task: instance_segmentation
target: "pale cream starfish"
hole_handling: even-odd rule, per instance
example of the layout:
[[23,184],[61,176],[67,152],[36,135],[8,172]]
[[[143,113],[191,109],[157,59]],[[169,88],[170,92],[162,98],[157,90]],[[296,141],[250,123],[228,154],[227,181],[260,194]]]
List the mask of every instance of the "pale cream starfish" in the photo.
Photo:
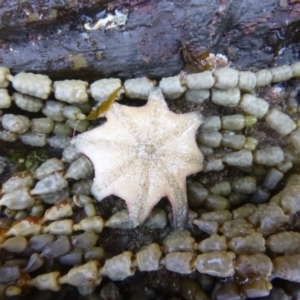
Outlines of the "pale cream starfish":
[[200,113],[194,112],[183,114],[177,114],[170,111],[159,88],[154,88],[150,94],[147,104],[141,107],[131,107],[114,103],[106,115],[107,121],[102,125],[77,136],[72,142],[78,151],[83,153],[92,161],[95,171],[95,176],[92,188],[92,193],[99,202],[109,195],[115,195],[125,200],[129,211],[129,215],[135,226],[141,224],[149,215],[152,209],[162,197],[167,196],[172,205],[174,225],[178,227],[183,227],[186,221],[187,213],[186,176],[201,171],[203,163],[203,156],[198,147],[195,140],[195,135],[198,128],[202,123],[202,117]]

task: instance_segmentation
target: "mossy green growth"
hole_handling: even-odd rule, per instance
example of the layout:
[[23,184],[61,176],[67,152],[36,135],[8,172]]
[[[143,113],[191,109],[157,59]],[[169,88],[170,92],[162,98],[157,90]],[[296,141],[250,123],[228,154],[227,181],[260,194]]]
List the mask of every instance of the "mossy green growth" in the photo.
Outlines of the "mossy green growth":
[[9,150],[7,156],[9,160],[10,160],[16,165],[17,171],[28,171],[33,172],[44,162],[48,159],[49,159],[49,155],[45,149],[31,150],[21,149],[23,150],[15,149],[11,149],[13,150]]

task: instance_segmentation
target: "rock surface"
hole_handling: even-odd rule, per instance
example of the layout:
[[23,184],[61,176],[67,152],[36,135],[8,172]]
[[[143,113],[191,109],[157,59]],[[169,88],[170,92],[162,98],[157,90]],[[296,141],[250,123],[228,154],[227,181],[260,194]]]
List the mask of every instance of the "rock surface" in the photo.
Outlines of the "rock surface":
[[[68,77],[92,80],[110,76],[122,78],[145,76],[162,77],[178,74],[186,64],[196,68],[201,65],[200,54],[206,51],[213,53],[222,53],[227,55],[233,66],[243,69],[251,66],[261,68],[284,62],[288,63],[299,59],[299,34],[297,30],[300,20],[300,3],[293,1],[268,0],[264,1],[232,0],[215,0],[207,2],[206,0],[175,1],[141,0],[132,1],[124,0],[103,1],[97,0],[87,2],[83,0],[69,1],[52,1],[48,0],[30,1],[4,0],[0,9],[0,65],[7,66],[14,74],[24,70],[48,74],[56,78],[64,78]],[[88,22],[94,24],[108,13],[114,14],[115,9],[129,12],[127,25],[110,30],[100,29],[88,32],[83,25]]]

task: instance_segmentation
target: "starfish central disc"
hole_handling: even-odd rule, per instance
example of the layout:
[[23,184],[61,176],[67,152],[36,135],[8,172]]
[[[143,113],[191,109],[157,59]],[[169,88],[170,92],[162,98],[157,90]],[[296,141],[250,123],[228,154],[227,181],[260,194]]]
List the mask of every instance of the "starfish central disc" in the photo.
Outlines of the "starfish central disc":
[[139,146],[138,147],[137,151],[138,157],[139,157],[145,160],[152,160],[157,159],[158,154],[157,152],[157,148],[154,144],[148,143],[146,143]]
[[186,176],[202,171],[203,157],[195,141],[195,134],[202,121],[202,115],[197,112],[182,114],[177,114],[170,111],[159,88],[154,88],[150,94],[147,104],[141,107],[130,107],[116,103],[112,105],[111,110],[106,114],[107,122],[100,126],[77,136],[72,141],[76,149],[86,155],[92,161],[95,171],[95,176],[92,188],[92,192],[96,199],[100,201],[104,198],[113,194],[125,200],[127,204],[130,217],[136,226],[142,223],[149,215],[152,209],[159,201],[163,197],[167,196],[172,205],[174,225],[178,227],[184,227],[187,215]]

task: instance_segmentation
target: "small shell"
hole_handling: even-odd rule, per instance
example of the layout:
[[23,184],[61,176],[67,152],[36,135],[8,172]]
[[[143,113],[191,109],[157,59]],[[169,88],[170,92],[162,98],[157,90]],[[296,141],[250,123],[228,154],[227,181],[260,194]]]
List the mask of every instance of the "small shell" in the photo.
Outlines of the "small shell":
[[87,231],[93,231],[97,233],[101,233],[103,229],[104,225],[104,220],[99,216],[94,216],[92,217],[87,217],[83,219],[77,224],[75,224],[73,228],[75,232],[76,231],[80,230]]
[[293,76],[293,72],[292,68],[288,65],[283,65],[278,67],[272,68],[270,69],[270,73],[271,71],[273,77],[272,78],[272,82],[279,82],[288,80]]
[[[63,276],[59,279],[59,283],[62,284],[68,284],[79,287],[88,287],[95,286],[99,285],[101,281],[101,277],[99,275],[98,277],[98,272],[100,263],[97,261],[92,261],[80,266],[72,268],[65,276]],[[110,259],[113,260],[114,258]]]
[[265,240],[262,235],[263,234],[257,233],[256,232],[244,237],[233,237],[228,243],[228,247],[235,253],[240,255],[241,254],[250,255],[248,254],[264,253],[266,249],[265,246]]
[[212,88],[211,91],[211,98],[212,102],[218,105],[219,105],[227,107],[236,107],[238,104],[240,100],[241,96],[240,90],[238,88],[234,88],[226,90],[219,89],[215,88]]
[[21,210],[29,208],[33,206],[35,202],[34,198],[30,196],[28,187],[24,187],[16,190],[14,190],[8,193],[4,194],[0,200],[0,206],[4,205],[10,209],[15,210]]
[[63,115],[63,111],[65,104],[59,101],[47,100],[49,101],[46,101],[44,106],[42,110],[42,113],[53,120],[57,122],[62,122],[65,120],[65,116]]
[[50,259],[58,257],[67,253],[71,250],[71,244],[69,238],[65,236],[60,236],[62,237],[59,237],[54,241],[47,244],[43,249],[42,256]]
[[199,149],[205,158],[213,155],[214,153],[214,149],[210,147],[203,145],[198,145],[199,147]]
[[221,128],[221,120],[219,116],[209,116],[204,119],[204,123],[200,126],[200,130],[203,131],[207,131],[220,130]]
[[8,87],[9,83],[9,80],[10,82],[12,75],[11,77],[10,72],[8,68],[4,67],[0,67],[0,88],[4,88]]
[[255,232],[255,229],[254,229],[252,224],[243,219],[237,219],[233,220],[227,221],[223,224],[221,231],[222,231],[224,236],[228,239],[230,239],[234,237],[244,237],[251,234]]
[[226,277],[233,276],[234,274],[234,264],[235,254],[231,252],[217,251],[213,251],[215,252],[211,252],[203,254],[197,256],[196,263],[196,268],[198,272],[211,275],[214,276],[222,277]]
[[271,83],[273,77],[272,72],[266,69],[262,69],[264,70],[259,70],[259,71],[255,73],[257,81],[256,83],[256,87],[260,87],[265,86]]
[[149,228],[155,229],[154,228],[158,229],[162,229],[166,227],[167,223],[167,218],[166,213],[163,209],[159,208],[154,208],[151,212],[149,216],[143,225]]
[[294,63],[291,65],[290,66],[292,70],[293,74],[292,76],[295,77],[299,77],[300,75],[300,62],[295,62],[297,63]]
[[43,233],[45,234],[41,234],[34,236],[32,236],[29,240],[29,245],[31,249],[32,250],[36,252],[42,252],[46,245],[47,245],[54,241],[55,237],[54,235],[47,233]]
[[53,130],[53,134],[57,136],[66,136],[71,137],[73,134],[73,129],[69,126],[67,124],[61,123],[55,123],[54,129]]
[[231,187],[230,183],[226,181],[221,181],[223,182],[218,182],[213,185],[213,186],[209,188],[209,191],[213,194],[226,197],[227,195],[228,197],[231,193]]
[[257,231],[262,233],[265,236],[274,233],[282,226],[287,222],[289,221],[289,216],[285,215],[282,209],[278,206],[259,206],[257,210],[248,219],[252,224],[258,227]]
[[202,213],[200,218],[203,220],[209,221],[213,221],[219,223],[217,224],[222,225],[227,221],[228,221],[232,219],[232,214],[227,210],[219,210],[211,212],[203,213]]
[[63,115],[67,118],[74,121],[79,120],[85,119],[85,115],[82,112],[80,108],[73,106],[65,106],[63,109]]
[[134,228],[134,225],[132,221],[129,216],[128,210],[122,210],[112,215],[105,223],[105,227],[107,227],[115,229],[130,229]]
[[17,280],[21,277],[20,267],[18,266],[3,266],[1,267],[0,268],[0,283],[6,283],[13,282]]
[[195,225],[201,230],[206,233],[210,235],[218,232],[218,230],[219,226],[217,222],[213,221],[208,221],[196,219],[196,220],[193,221],[194,226]]
[[298,129],[291,133],[291,134],[289,138],[290,143],[291,142],[298,152],[300,152],[300,129]]
[[91,162],[87,157],[83,156],[81,156],[70,165],[65,175],[65,178],[71,178],[77,180],[85,178],[92,175],[94,170],[93,168],[93,164]]
[[246,176],[237,179],[233,181],[232,186],[233,190],[237,193],[247,194],[251,194],[255,192],[257,186],[256,185],[256,178],[253,176]]
[[71,194],[74,195],[82,195],[80,194],[90,195],[91,193],[91,189],[93,182],[93,180],[91,179],[83,179],[74,183],[71,188]]
[[70,137],[62,136],[54,136],[49,138],[48,137],[47,141],[50,146],[54,148],[61,148],[63,149],[71,145],[70,144],[71,139]]
[[2,118],[2,124],[3,128],[12,132],[23,134],[24,133],[28,130],[30,126],[30,122],[29,118],[26,117],[21,115],[5,114]]
[[13,96],[14,101],[17,106],[22,109],[26,111],[32,112],[36,112],[40,111],[44,104],[42,100],[38,98],[27,95],[24,95],[20,93],[14,93]]
[[51,193],[59,191],[68,186],[68,182],[66,180],[60,172],[56,172],[53,174],[49,175],[41,180],[37,182],[34,188],[31,192],[31,195],[34,195]]
[[267,246],[270,251],[277,254],[300,254],[300,232],[287,231],[285,232],[280,232],[270,236],[267,238],[266,243]]
[[83,262],[82,255],[83,257],[83,251],[80,249],[73,249],[68,253],[64,255],[59,257],[58,260],[60,264],[67,265],[73,265],[71,266],[77,265],[81,265]]
[[281,278],[290,281],[300,282],[300,255],[283,255],[285,256],[276,257],[273,261],[273,272],[275,277]]
[[253,157],[251,151],[244,150],[240,150],[240,151],[230,153],[225,155],[224,159],[222,160],[225,162],[229,165],[240,167],[248,167],[252,166],[253,162]]
[[222,159],[219,155],[211,155],[205,158],[207,159],[204,161],[203,172],[218,171],[224,169],[224,165]]
[[238,83],[239,77],[239,72],[236,70],[228,67],[224,67],[214,71],[213,74],[215,81],[214,87],[220,89],[231,89],[236,87]]
[[19,134],[5,130],[0,130],[0,139],[7,142],[13,142],[17,140],[19,136]]
[[84,249],[94,247],[96,244],[100,236],[93,231],[86,231],[83,233],[78,235],[72,236],[72,245],[76,248]]
[[257,150],[254,154],[254,161],[258,164],[260,164],[268,166],[275,166],[283,162],[284,158],[284,154],[283,150],[279,147],[273,146],[269,147],[267,147],[263,149],[259,150]]
[[41,267],[44,263],[44,258],[42,258],[39,254],[35,253],[33,253],[30,257],[26,266],[22,271],[26,273],[29,273],[35,271]]
[[43,222],[48,221],[52,221],[68,217],[73,215],[73,212],[71,204],[66,200],[63,200],[57,203],[53,206],[51,208],[47,209],[43,217]]
[[213,195],[209,194],[206,199],[205,202],[205,207],[208,211],[225,210],[229,208],[230,206],[228,199],[217,195]]
[[178,98],[185,92],[186,88],[186,87],[182,85],[180,80],[180,76],[178,74],[178,76],[163,78],[162,79],[159,84],[159,86],[162,90],[163,93],[165,97],[170,99],[172,100]]
[[69,194],[69,188],[67,187],[59,191],[51,193],[39,195],[39,199],[41,199],[44,203],[53,205],[57,203],[59,201],[63,199],[68,199],[70,195]]
[[62,81],[55,81],[53,85],[54,89],[55,97],[56,99],[70,103],[83,103],[88,101],[88,96],[87,92],[88,82],[80,80],[64,80]]
[[60,272],[56,271],[55,271],[53,272],[52,272],[40,275],[31,280],[32,287],[33,286],[37,288],[37,289],[42,290],[58,291],[61,289],[61,285],[60,285],[58,280],[61,276]]
[[200,144],[205,145],[209,147],[216,148],[220,146],[222,139],[222,135],[220,132],[216,131],[206,131],[204,132],[200,132],[197,136],[197,140]]
[[132,259],[133,253],[129,251],[126,251],[119,255],[118,255],[106,260],[104,265],[102,269],[101,268],[101,273],[102,277],[103,275],[108,277],[112,280],[123,280],[128,277],[134,275],[136,269],[132,267]]
[[224,236],[220,236],[216,234],[212,234],[210,237],[203,240],[198,244],[198,250],[199,250],[203,253],[211,252],[216,251],[227,251],[227,248],[226,239]]
[[171,252],[173,253],[168,253],[163,260],[166,269],[170,271],[182,274],[188,274],[192,273],[195,269],[196,268],[192,265],[195,259],[195,254],[190,252]]
[[[243,204],[247,201],[249,197],[245,194],[236,193],[234,192],[229,196],[230,202],[234,205],[239,205]],[[256,191],[260,188],[257,188],[254,194],[252,195],[251,200],[253,200],[256,195],[254,195],[258,192]],[[253,201],[251,202],[253,203],[264,203],[264,201],[260,202],[261,200],[257,201],[259,202]],[[259,199],[261,198],[260,194],[259,196],[258,194]],[[269,200],[269,197],[268,198]]]
[[186,84],[189,89],[203,90],[212,88],[215,83],[215,80],[213,76],[212,77],[212,72],[209,71],[205,71],[205,72],[190,74],[189,73],[186,77]]
[[139,270],[142,271],[157,271],[160,267],[160,261],[162,254],[162,253],[161,249],[159,245],[155,243],[153,243],[146,246],[145,246],[136,253],[136,258]]
[[88,120],[78,120],[76,121],[68,119],[66,122],[66,126],[67,125],[78,132],[82,133],[83,132],[87,131],[90,125],[90,121]]
[[46,161],[36,169],[34,173],[34,177],[39,180],[41,180],[51,174],[51,173],[64,170],[64,163],[60,160],[56,158],[51,158]]
[[209,99],[210,95],[210,91],[208,90],[204,90],[188,89],[185,93],[185,99],[188,101],[193,102],[198,104],[202,104],[205,100]]
[[84,259],[85,261],[96,260],[100,261],[101,260],[105,257],[104,249],[101,247],[92,247],[88,249],[85,249],[84,255]]
[[25,144],[35,147],[43,147],[46,145],[47,141],[47,136],[44,134],[33,132],[27,132],[21,135],[20,136],[20,140]]
[[49,78],[49,77],[45,75],[29,73],[21,72],[14,76],[12,80],[12,84],[15,89],[20,92],[26,94],[43,99],[47,99],[51,91],[51,86],[52,82]]
[[100,103],[104,101],[116,90],[122,86],[121,80],[117,78],[110,78],[106,79],[101,79],[94,82],[90,85],[90,91],[92,96],[96,101],[100,101]]
[[[68,219],[65,220],[55,221],[46,226],[43,227],[43,233],[48,233],[56,235],[68,235],[72,234],[73,230],[73,221]],[[45,252],[45,249],[44,250]]]
[[232,211],[233,217],[235,219],[246,219],[255,212],[256,208],[256,206],[250,203],[248,203]]
[[31,208],[30,215],[30,216],[34,216],[38,218],[42,218],[43,214],[44,216],[45,209],[43,204],[39,201]]
[[193,251],[193,247],[195,240],[191,235],[189,231],[185,230],[177,230],[175,231],[174,231],[165,238],[163,242],[165,252],[167,253],[181,251],[188,251],[192,252]]
[[66,147],[63,152],[62,155],[62,161],[67,163],[71,163],[73,162],[81,156],[82,154],[76,151],[75,147],[73,145],[69,145],[71,146]]
[[3,243],[0,246],[0,248],[2,248],[10,252],[19,252],[19,253],[23,252],[26,248],[28,243],[27,242],[26,238],[20,236],[18,237],[13,237],[8,239]]
[[135,99],[142,99],[147,100],[151,90],[155,85],[155,82],[150,80],[146,77],[141,77],[143,78],[137,78],[129,79],[124,82],[124,86],[125,92],[127,97]]
[[33,186],[34,182],[33,177],[30,172],[24,171],[26,172],[20,172],[15,174],[2,185],[2,193],[8,193],[14,190],[22,188],[30,188]]
[[274,168],[272,168],[268,173],[264,180],[263,184],[263,188],[269,191],[271,191],[275,189],[278,184],[284,176],[284,173],[281,172]]
[[250,115],[256,116],[258,118],[262,118],[267,112],[269,108],[269,104],[263,99],[248,94],[244,94],[240,102],[240,106],[243,111]]
[[235,114],[233,115],[223,116],[221,117],[222,127],[223,130],[240,130],[244,128],[245,124],[245,119],[243,115],[239,114]]
[[204,202],[208,195],[208,193],[207,189],[203,187],[200,183],[196,182],[188,182],[187,185],[187,193],[189,205],[191,207],[196,207],[201,206],[205,203]]
[[34,132],[45,134],[49,134],[53,130],[54,126],[54,122],[52,119],[48,118],[35,118],[31,120],[31,130]]
[[246,141],[246,137],[243,135],[237,135],[227,134],[223,134],[222,143],[223,146],[229,148],[231,148],[237,150],[241,150],[245,144]]
[[[11,101],[12,103],[10,95],[8,94],[8,90],[6,89],[0,88],[0,109],[5,109],[10,107],[11,105]],[[0,86],[1,84],[1,66],[0,68]]]
[[[246,299],[259,298],[264,298],[270,295],[270,290],[272,290],[272,284],[269,282],[265,280],[259,280],[257,281],[249,282],[243,285],[242,288],[243,294],[248,298]],[[283,298],[278,298],[281,299]]]
[[286,114],[275,109],[272,109],[266,116],[265,118],[268,125],[278,133],[283,136],[287,135],[296,129],[296,123]]
[[36,235],[40,234],[42,229],[42,225],[40,224],[38,219],[35,217],[29,217],[18,221],[13,224],[11,228],[7,231],[5,235],[8,236],[22,236],[24,237]]
[[238,85],[241,90],[247,91],[251,91],[255,88],[257,81],[257,77],[256,79],[255,73],[247,71],[243,71],[245,72],[239,72],[239,78]]

